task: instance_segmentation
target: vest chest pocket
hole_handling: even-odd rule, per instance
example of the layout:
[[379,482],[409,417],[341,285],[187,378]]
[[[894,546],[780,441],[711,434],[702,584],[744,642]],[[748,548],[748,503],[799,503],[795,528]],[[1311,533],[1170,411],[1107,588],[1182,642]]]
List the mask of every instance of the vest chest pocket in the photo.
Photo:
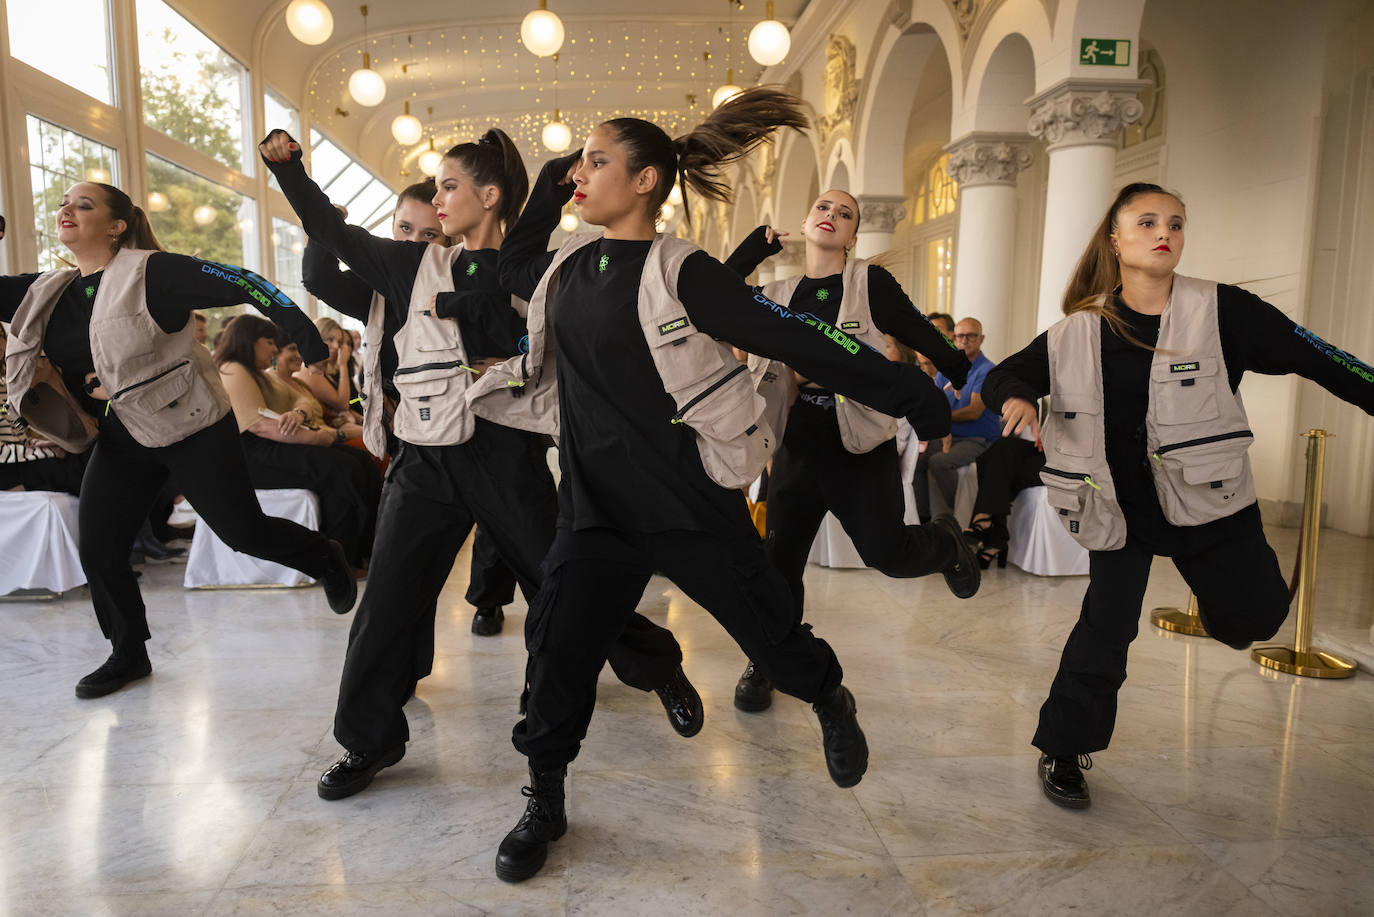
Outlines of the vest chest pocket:
[[1045,441],[1052,445],[1053,451],[1066,456],[1086,458],[1094,456],[1098,421],[1101,410],[1101,397],[1099,393],[1051,393],[1051,416],[1046,424],[1051,430]]
[[746,366],[742,365],[717,381],[719,387],[695,401],[675,420],[688,426],[696,433],[698,450],[708,476],[723,487],[732,488],[746,487],[758,477],[776,445],[772,430],[763,416],[764,399],[754,391]]
[[1219,415],[1216,378],[1218,363],[1214,357],[1177,358],[1164,362],[1155,362],[1151,368],[1151,392],[1152,406],[1159,423],[1173,425],[1194,423],[1217,419]]
[[1166,519],[1176,525],[1198,525],[1231,515],[1255,501],[1255,492],[1247,453],[1254,436],[1248,429],[1160,447],[1152,457],[1156,490]]
[[118,363],[120,376],[124,378],[138,378],[141,371],[157,363],[156,340],[166,336],[150,317],[141,314],[111,316],[100,321],[92,320],[90,334],[91,341],[100,341],[107,356]]
[[456,319],[440,318],[434,314],[435,301],[433,297],[427,305],[418,309],[412,308],[403,331],[414,350],[425,353],[440,352],[457,352],[460,342],[460,333]]
[[684,313],[680,317],[661,322],[641,323],[651,354],[666,392],[681,401],[677,394],[695,386],[703,387],[708,380],[716,379],[728,367],[722,356],[722,347],[708,336],[698,332]]
[[1045,467],[1041,470],[1040,477],[1047,490],[1047,500],[1073,538],[1081,545],[1090,550],[1115,550],[1125,543],[1126,528],[1124,517],[1114,499],[1109,499],[1089,475]]

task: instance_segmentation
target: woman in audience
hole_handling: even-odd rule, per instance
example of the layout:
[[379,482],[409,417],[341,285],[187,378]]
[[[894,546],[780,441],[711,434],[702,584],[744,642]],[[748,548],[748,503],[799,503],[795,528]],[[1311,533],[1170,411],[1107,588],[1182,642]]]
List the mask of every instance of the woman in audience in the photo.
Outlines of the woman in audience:
[[326,423],[335,427],[345,422],[361,423],[361,416],[355,409],[361,407],[353,381],[356,372],[351,334],[332,318],[320,317],[314,322],[329,350],[328,359],[304,366],[295,375],[304,383],[324,408]]
[[[158,490],[171,473],[206,523],[233,548],[292,567],[323,581],[331,607],[341,614],[351,609],[357,590],[340,547],[298,525],[263,514],[254,496],[226,396],[207,350],[194,343],[191,310],[251,302],[287,330],[313,360],[325,353],[318,333],[288,298],[251,271],[162,252],[144,212],[122,191],[105,183],[79,182],[65,192],[57,216],[57,236],[72,253],[76,269],[0,278],[0,321],[13,322],[6,355],[9,410],[38,432],[73,453],[84,451],[99,433],[82,482],[79,518],[80,552],[100,627],[113,646],[109,659],[75,686],[78,698],[101,697],[151,673],[146,610],[129,560],[130,548]],[[43,353],[57,372],[45,374]]]
[[240,315],[229,323],[214,358],[232,405],[254,485],[256,489],[301,488],[314,492],[320,501],[321,531],[342,545],[350,563],[357,568],[370,553],[381,483],[380,475],[368,455],[343,446],[346,430],[310,425],[310,407],[306,397],[267,372],[278,352],[276,327],[254,315]]

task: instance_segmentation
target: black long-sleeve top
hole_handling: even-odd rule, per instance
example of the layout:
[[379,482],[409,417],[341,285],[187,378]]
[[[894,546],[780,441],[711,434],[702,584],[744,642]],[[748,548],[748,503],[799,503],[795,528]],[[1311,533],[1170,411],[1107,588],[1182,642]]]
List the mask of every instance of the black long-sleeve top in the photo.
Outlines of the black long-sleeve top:
[[[957,389],[964,385],[971,366],[964,352],[953,344],[915,305],[890,272],[876,264],[870,264],[867,271],[869,307],[875,325],[880,332],[887,334],[919,353],[925,354]],[[831,325],[836,324],[843,298],[843,273],[838,273],[820,278],[802,277],[788,304],[793,311],[805,311]],[[782,242],[775,238],[770,244],[766,238],[767,226],[759,226],[744,239],[726,262],[744,275],[749,274],[766,258],[783,250]]]
[[[560,524],[577,529],[607,527],[626,532],[703,531],[738,537],[750,525],[741,494],[713,483],[704,471],[691,429],[671,422],[677,405],[664,389],[639,321],[637,304],[642,271],[652,242],[601,239],[578,250],[562,266],[557,294],[547,305],[548,326],[556,344],[561,423]],[[914,367],[891,363],[866,347],[853,354],[787,308],[759,299],[734,271],[700,251],[683,261],[676,291],[697,330],[747,350],[787,362],[822,383],[897,417],[916,409],[927,378]],[[572,186],[556,184],[574,160],[570,155],[545,165],[520,218],[501,248],[502,286],[528,299],[555,256],[546,245]]]
[[[208,262],[178,254],[155,252],[146,260],[145,293],[150,314],[163,332],[174,333],[184,328],[193,310],[248,303],[284,330],[297,345],[304,359],[313,361],[326,359],[328,350],[308,316],[270,282],[245,268]],[[61,373],[64,383],[88,411],[103,417],[104,411],[84,390],[84,380],[94,369],[90,343],[90,323],[96,295],[104,270],[76,278],[65,290],[51,313],[43,341],[44,352]],[[11,322],[28,289],[40,273],[0,277],[0,320]]]
[[[338,259],[321,244],[308,237],[302,259],[302,272],[303,284],[310,293],[336,310],[365,323],[369,321],[374,291],[352,271],[340,269]],[[398,357],[393,336],[401,329],[395,308],[386,305],[383,317],[383,336],[380,344],[379,365],[382,387],[385,394],[394,400],[399,400],[399,394],[395,388],[393,378],[398,365]]]
[[[1197,544],[1199,539],[1225,538],[1236,516],[1186,530],[1167,523],[1159,506],[1147,455],[1145,424],[1153,353],[1125,341],[1102,319],[1102,361],[1106,457],[1131,534],[1164,545]],[[1246,370],[1269,375],[1298,374],[1319,384],[1338,397],[1374,415],[1374,369],[1303,329],[1272,305],[1242,288],[1221,284],[1218,288],[1218,320],[1222,351],[1231,390],[1236,391]],[[1041,334],[1022,350],[1002,361],[988,376],[981,392],[988,409],[999,413],[1007,398],[1018,397],[1033,402],[1051,390],[1046,332]],[[1137,313],[1117,297],[1117,308],[1135,339],[1153,346],[1158,340],[1161,316]]]
[[[298,150],[287,163],[264,161],[276,178],[310,240],[346,264],[362,286],[326,276],[320,258],[309,261],[313,273],[305,278],[306,288],[340,311],[366,322],[372,290],[382,293],[387,303],[386,337],[389,341],[406,320],[415,279],[426,250],[433,243],[382,239],[359,226],[347,224],[320,188],[307,176]],[[457,319],[468,359],[513,356],[526,332],[524,320],[512,307],[499,285],[496,250],[463,250],[451,266],[455,292],[438,294],[435,306],[436,316]]]

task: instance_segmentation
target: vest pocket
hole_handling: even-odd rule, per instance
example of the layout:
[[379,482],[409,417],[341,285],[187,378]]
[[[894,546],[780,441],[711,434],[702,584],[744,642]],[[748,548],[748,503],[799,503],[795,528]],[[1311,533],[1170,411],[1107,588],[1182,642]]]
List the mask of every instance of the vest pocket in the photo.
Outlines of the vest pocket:
[[189,361],[184,361],[152,377],[125,387],[112,395],[111,399],[122,407],[126,406],[142,414],[150,414],[175,405],[187,392],[191,386],[193,371]]
[[684,316],[662,323],[641,323],[665,391],[679,401],[677,393],[717,377],[727,366],[722,355],[722,346],[706,335],[698,332]]
[[1097,416],[1101,411],[1101,393],[1052,393],[1050,398],[1052,434],[1046,437],[1046,441],[1052,444],[1053,450],[1061,455],[1084,458],[1094,457],[1097,428]]
[[746,487],[760,474],[775,446],[772,430],[763,416],[763,398],[755,393],[744,365],[740,364],[738,369],[714,383],[716,388],[693,399],[671,422],[687,424],[696,434],[698,449],[708,476],[723,487],[732,488]]
[[1047,498],[1070,534],[1079,544],[1090,550],[1115,550],[1125,544],[1126,529],[1124,517],[1113,499],[1108,497],[1090,475],[1079,472],[1072,472],[1046,467],[1041,470],[1040,477],[1047,490]]
[[403,330],[411,347],[420,352],[440,352],[457,351],[460,341],[460,334],[457,321],[453,319],[441,319],[435,316],[433,312],[435,301],[433,297],[425,307],[411,310],[408,320]]
[[1158,422],[1165,424],[1183,424],[1213,420],[1219,416],[1216,377],[1218,369],[1217,360],[1213,357],[1175,359],[1151,365],[1152,390],[1151,401]]
[[1240,430],[1159,447],[1151,456],[1157,493],[1166,519],[1176,525],[1187,526],[1203,524],[1232,514],[1255,501],[1255,491],[1249,464],[1248,449],[1254,438],[1250,430]]

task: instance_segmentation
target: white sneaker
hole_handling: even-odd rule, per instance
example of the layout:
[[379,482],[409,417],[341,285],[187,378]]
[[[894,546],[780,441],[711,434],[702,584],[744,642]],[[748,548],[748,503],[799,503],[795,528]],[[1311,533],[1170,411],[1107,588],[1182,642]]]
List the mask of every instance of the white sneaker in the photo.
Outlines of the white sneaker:
[[193,527],[199,518],[189,501],[184,501],[174,504],[173,508],[168,519],[168,525],[177,528]]

